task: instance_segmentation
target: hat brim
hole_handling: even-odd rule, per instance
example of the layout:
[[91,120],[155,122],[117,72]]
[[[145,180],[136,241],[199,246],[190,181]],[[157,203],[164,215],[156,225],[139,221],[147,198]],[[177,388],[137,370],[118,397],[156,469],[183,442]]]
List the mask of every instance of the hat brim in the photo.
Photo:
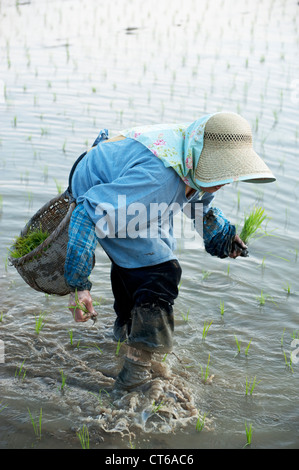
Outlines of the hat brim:
[[208,153],[204,148],[200,157],[197,169],[195,174],[196,180],[196,184],[201,187],[209,187],[241,181],[251,183],[269,183],[277,180],[265,163],[249,145],[247,148],[237,149],[218,149]]

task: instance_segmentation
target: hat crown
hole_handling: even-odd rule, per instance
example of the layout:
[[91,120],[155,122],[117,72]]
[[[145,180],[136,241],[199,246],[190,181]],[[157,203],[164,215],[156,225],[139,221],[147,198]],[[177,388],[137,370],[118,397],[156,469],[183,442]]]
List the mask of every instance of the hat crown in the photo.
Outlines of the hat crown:
[[252,144],[252,134],[250,126],[248,122],[244,118],[237,114],[233,113],[217,113],[210,118],[207,122],[205,127],[204,140],[206,144],[214,142],[225,143],[223,142],[232,143],[243,143]]

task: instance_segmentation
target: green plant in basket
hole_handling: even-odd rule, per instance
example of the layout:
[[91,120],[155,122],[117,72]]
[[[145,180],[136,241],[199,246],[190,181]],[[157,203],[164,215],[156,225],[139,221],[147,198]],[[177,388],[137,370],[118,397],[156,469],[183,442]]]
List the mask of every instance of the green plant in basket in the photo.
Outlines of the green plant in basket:
[[44,231],[40,228],[41,229],[29,230],[25,236],[17,236],[12,247],[10,250],[10,256],[13,258],[19,258],[24,256],[32,251],[45,241],[50,235],[48,231]]

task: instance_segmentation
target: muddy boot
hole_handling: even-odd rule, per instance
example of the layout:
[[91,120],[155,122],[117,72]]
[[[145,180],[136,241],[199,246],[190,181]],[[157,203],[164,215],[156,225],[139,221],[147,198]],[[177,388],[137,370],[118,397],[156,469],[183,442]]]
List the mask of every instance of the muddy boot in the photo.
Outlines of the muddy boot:
[[151,353],[144,351],[138,351],[133,348],[129,348],[128,354],[125,358],[124,362],[123,367],[118,376],[115,383],[115,388],[119,389],[130,390],[135,388],[148,382],[151,378],[150,365],[151,367]]
[[135,307],[132,311],[132,324],[130,333],[128,339],[128,345],[138,349],[142,349],[148,351],[160,353],[168,353],[172,351],[173,343],[174,320],[172,310],[172,308],[166,309],[156,304],[149,304]]
[[118,341],[122,342],[126,340],[128,336],[127,329],[127,323],[120,323],[122,322],[118,319],[120,318],[116,318],[114,325],[113,332],[114,339],[118,342]]

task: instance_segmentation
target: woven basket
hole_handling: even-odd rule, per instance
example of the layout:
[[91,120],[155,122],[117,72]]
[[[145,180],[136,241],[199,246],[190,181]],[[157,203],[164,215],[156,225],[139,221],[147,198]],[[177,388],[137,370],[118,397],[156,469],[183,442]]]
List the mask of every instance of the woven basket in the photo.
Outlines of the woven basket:
[[75,206],[75,202],[71,199],[69,194],[66,192],[49,201],[31,218],[22,231],[20,236],[25,236],[30,229],[41,229],[50,233],[49,237],[40,245],[29,253],[19,258],[9,257],[11,263],[29,286],[38,291],[50,294],[54,294],[62,296],[70,293],[70,289],[66,283],[64,277],[64,266],[66,257],[68,238],[68,228],[71,216]]

